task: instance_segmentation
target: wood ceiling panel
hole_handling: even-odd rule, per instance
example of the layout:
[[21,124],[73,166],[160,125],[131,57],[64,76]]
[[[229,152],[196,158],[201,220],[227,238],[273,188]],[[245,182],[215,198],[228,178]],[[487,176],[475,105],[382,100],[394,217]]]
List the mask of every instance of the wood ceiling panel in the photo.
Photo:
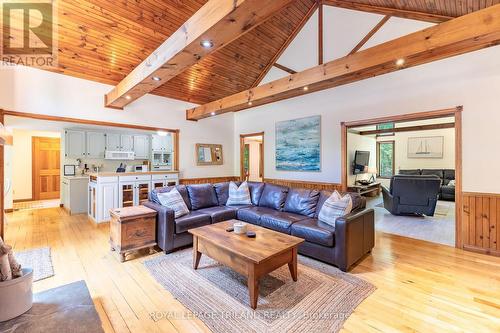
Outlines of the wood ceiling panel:
[[[365,5],[377,7],[382,7],[390,9],[397,9],[407,11],[418,12],[443,16],[456,17],[468,14],[493,5],[500,3],[500,0],[414,0],[410,1],[392,0],[327,0],[326,2],[335,6],[336,2],[340,7],[348,8],[350,5],[353,9],[360,5]],[[369,7],[363,7],[368,11],[369,11]]]
[[268,64],[300,23],[311,7],[315,6],[315,0],[298,0],[286,7],[278,14],[222,49],[208,56],[197,64],[155,90],[153,93],[158,95],[175,98],[200,104],[215,100],[235,93],[250,88]]
[[[206,0],[71,0],[58,0],[59,28],[59,67],[51,71],[109,84],[116,85],[209,0]],[[312,13],[316,0],[297,0],[272,18],[222,49],[207,57],[194,66],[157,89],[153,93],[159,95],[203,104],[248,89],[260,81],[276,57],[301,25],[306,17]],[[415,0],[407,1],[385,0],[325,0],[326,3],[342,2],[343,6],[366,5],[456,17],[493,5],[500,3],[500,0]]]

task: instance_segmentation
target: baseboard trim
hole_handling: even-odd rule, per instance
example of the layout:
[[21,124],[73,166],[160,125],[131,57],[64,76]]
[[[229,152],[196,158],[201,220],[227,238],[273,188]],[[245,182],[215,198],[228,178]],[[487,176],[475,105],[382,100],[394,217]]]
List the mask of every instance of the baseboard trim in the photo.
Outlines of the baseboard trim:
[[13,202],[14,203],[26,202],[30,201],[34,201],[33,198],[27,198],[23,199],[14,199]]
[[339,192],[342,188],[342,185],[337,183],[319,182],[305,181],[285,179],[278,179],[264,178],[264,182],[270,183],[278,185],[285,186],[292,188],[302,188],[320,190],[330,191],[339,190]]
[[234,181],[238,181],[240,177],[236,176],[223,176],[219,177],[213,177],[193,178],[184,178],[179,180],[179,183],[183,185],[196,184],[216,183],[223,182]]
[[467,245],[463,245],[463,249],[467,251],[469,251],[482,254],[490,255],[500,257],[500,251],[495,250],[491,249],[480,248],[475,246]]

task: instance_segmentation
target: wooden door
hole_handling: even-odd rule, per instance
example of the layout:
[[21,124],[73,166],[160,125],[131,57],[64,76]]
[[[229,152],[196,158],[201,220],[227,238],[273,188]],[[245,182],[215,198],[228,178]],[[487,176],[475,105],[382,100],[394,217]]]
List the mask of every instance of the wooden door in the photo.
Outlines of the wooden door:
[[60,197],[60,138],[32,137],[32,175],[33,185],[32,183],[33,200],[56,199]]

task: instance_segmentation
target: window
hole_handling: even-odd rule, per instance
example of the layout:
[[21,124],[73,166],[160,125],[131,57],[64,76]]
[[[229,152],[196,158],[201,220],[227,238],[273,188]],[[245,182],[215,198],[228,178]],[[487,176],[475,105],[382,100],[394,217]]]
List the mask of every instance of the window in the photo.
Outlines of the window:
[[[395,123],[384,123],[376,126],[376,129],[379,130],[392,129],[395,127],[394,124]],[[393,132],[389,132],[387,133],[381,133],[377,134],[377,137],[392,136],[395,134]]]
[[377,142],[377,161],[378,177],[385,178],[391,178],[394,174],[394,141],[383,141],[381,142]]
[[245,144],[244,147],[244,158],[243,162],[244,174],[245,172],[244,176],[247,177],[249,173],[249,169],[250,151],[250,146],[249,144]]

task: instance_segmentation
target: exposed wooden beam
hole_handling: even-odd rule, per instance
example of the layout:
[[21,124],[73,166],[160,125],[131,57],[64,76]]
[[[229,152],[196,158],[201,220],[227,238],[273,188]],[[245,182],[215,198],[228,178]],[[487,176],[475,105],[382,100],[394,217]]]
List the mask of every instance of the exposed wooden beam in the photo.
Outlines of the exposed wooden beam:
[[314,13],[317,8],[317,4],[313,5],[302,19],[300,23],[288,38],[286,42],[282,45],[278,52],[274,55],[270,62],[266,65],[264,69],[257,78],[251,87],[257,87],[270,70],[276,63],[279,58],[288,47],[302,29],[309,19]]
[[196,120],[218,114],[242,110],[252,107],[262,105],[297,96],[338,86],[395,71],[403,68],[415,66],[500,44],[500,4],[499,4],[428,28],[323,64],[286,77],[206,104],[187,111],[187,119]]
[[441,124],[418,125],[414,126],[398,127],[390,129],[383,129],[363,131],[358,132],[359,135],[369,135],[389,133],[394,133],[414,131],[419,131],[430,130],[441,129],[454,128],[456,123],[443,123]]
[[323,0],[323,4],[342,8],[355,10],[374,13],[383,15],[387,15],[399,17],[416,20],[424,21],[434,23],[441,23],[449,20],[454,18],[454,17],[423,12],[400,9],[377,6],[367,4],[363,4],[354,2],[342,0]]
[[347,54],[350,55],[355,53],[364,46],[373,35],[392,17],[389,15],[385,15],[379,22],[360,42]]
[[275,67],[289,73],[290,74],[294,74],[298,72],[285,66],[277,63],[275,63],[274,66]]
[[318,5],[318,63],[319,65],[323,64],[324,60],[324,56],[323,45],[324,41],[323,34],[323,5],[322,0],[317,0]]
[[[205,57],[228,44],[232,41],[251,30],[269,18],[293,0],[275,0],[268,2],[264,6],[261,0],[210,0],[149,56],[130,73],[111,91],[105,97],[105,105],[109,107],[122,108],[131,102],[150,92],[179,74]],[[208,46],[201,45],[203,41],[207,42]]]

